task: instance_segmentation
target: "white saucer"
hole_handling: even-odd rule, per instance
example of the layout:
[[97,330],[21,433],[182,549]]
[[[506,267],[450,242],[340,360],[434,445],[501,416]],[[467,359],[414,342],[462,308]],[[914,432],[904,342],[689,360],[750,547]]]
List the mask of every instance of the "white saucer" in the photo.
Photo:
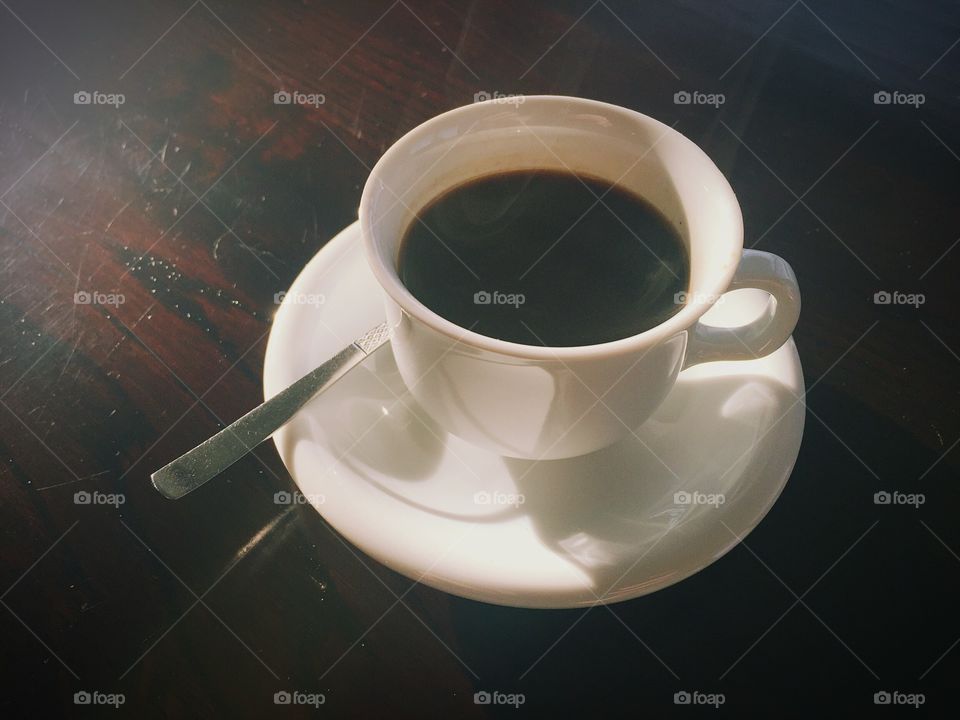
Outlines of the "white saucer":
[[[302,493],[335,529],[367,554],[404,575],[444,591],[487,602],[526,607],[574,607],[621,601],[655,591],[690,576],[726,553],[763,518],[783,489],[798,454],[805,417],[801,365],[792,339],[778,351],[760,360],[703,364],[683,372],[667,400],[635,436],[591,455],[565,460],[535,462],[502,458],[471,445],[439,429],[407,394],[388,346],[382,347],[273,436],[280,455]],[[264,388],[268,399],[384,319],[380,291],[364,260],[356,222],[341,232],[310,261],[294,283],[275,318],[265,357]],[[714,325],[738,325],[761,311],[768,295],[748,290],[730,294],[705,317]],[[677,504],[677,492],[701,493],[701,504]]]

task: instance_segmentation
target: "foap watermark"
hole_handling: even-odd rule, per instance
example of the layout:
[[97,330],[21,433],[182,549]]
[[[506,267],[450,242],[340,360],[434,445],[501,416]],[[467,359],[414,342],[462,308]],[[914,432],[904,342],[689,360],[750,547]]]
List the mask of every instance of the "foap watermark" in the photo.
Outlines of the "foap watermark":
[[896,90],[891,91],[883,90],[874,93],[873,98],[874,105],[909,105],[918,108],[925,103],[925,95],[922,93],[907,93]]
[[122,693],[106,693],[99,691],[89,691],[84,690],[74,693],[73,698],[74,705],[87,705],[110,706],[117,708],[125,703],[125,695]]
[[511,305],[517,308],[525,303],[525,295],[521,293],[506,293],[499,291],[490,291],[482,290],[475,293],[473,297],[474,304],[479,305]]
[[721,493],[705,493],[697,491],[679,491],[674,493],[674,504],[683,506],[706,505],[716,507],[725,503],[725,495]]
[[715,294],[681,291],[674,294],[674,303],[678,305],[695,304],[707,303],[720,305],[725,301],[725,294]]
[[325,501],[325,495],[318,493],[312,493],[304,494],[297,491],[292,492],[286,491],[279,491],[274,494],[274,503],[278,505],[292,505],[323,504]]
[[478,102],[491,101],[497,104],[504,104],[518,106],[525,102],[525,96],[521,94],[507,94],[496,91],[491,92],[487,91],[479,91],[474,94],[474,102]]
[[125,296],[121,293],[106,293],[98,291],[91,291],[83,290],[75,292],[74,297],[74,304],[81,305],[94,305],[111,306],[116,307],[125,302]]
[[307,705],[312,706],[316,709],[321,705],[325,704],[326,700],[324,693],[310,693],[294,690],[296,691],[279,691],[274,694],[273,701],[275,705]]
[[906,693],[894,690],[895,691],[879,691],[874,694],[873,699],[875,705],[902,705],[911,706],[918,710],[920,705],[925,704],[925,694],[921,693]]
[[884,291],[875,292],[873,299],[874,304],[879,305],[909,305],[918,308],[925,303],[925,295],[921,293],[908,293],[897,291]]
[[98,91],[90,91],[82,90],[74,93],[73,98],[74,105],[108,105],[116,108],[125,103],[125,95],[121,93],[105,93]]
[[499,491],[479,491],[473,495],[473,502],[477,505],[511,506],[518,507],[525,503],[525,496],[520,493],[510,493]]
[[689,91],[683,90],[675,93],[673,97],[674,104],[679,105],[709,105],[717,108],[725,103],[725,95],[721,93],[706,93],[699,91]]
[[295,305],[306,305],[319,306],[325,304],[325,295],[321,293],[310,293],[282,291],[274,294],[274,303],[278,305],[284,304]]
[[718,709],[720,705],[725,704],[725,695],[722,693],[706,693],[699,691],[677,691],[672,698],[675,705],[692,705],[711,706]]
[[90,492],[85,490],[76,492],[73,497],[74,504],[79,505],[109,505],[116,508],[125,503],[125,495],[121,493],[103,493],[98,491]]
[[477,691],[473,697],[474,704],[479,705],[502,705],[511,706],[518,708],[525,703],[525,695],[522,693],[506,693],[499,691],[484,691]]
[[902,505],[911,506],[915,509],[919,509],[921,505],[925,504],[925,495],[922,493],[905,493],[897,491],[879,491],[874,494],[873,499],[874,504],[879,505]]
[[326,99],[324,94],[320,93],[306,93],[298,91],[277,90],[273,96],[273,101],[275,105],[292,105],[309,106],[317,108],[325,103]]

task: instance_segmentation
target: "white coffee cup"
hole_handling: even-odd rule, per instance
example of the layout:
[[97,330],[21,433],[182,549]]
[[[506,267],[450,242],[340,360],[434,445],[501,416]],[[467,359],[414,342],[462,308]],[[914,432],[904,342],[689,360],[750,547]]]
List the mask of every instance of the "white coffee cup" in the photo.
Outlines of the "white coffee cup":
[[[442,429],[505,456],[538,459],[564,458],[594,451],[613,443],[641,425],[665,399],[682,368],[706,361],[751,359],[775,351],[790,337],[800,314],[800,294],[793,271],[781,257],[743,248],[742,218],[737,199],[722,173],[698,146],[668,126],[643,114],[606,103],[564,96],[529,96],[507,104],[494,99],[451,110],[423,123],[396,142],[375,165],[363,190],[359,216],[367,260],[383,291],[392,347],[398,368],[413,397]],[[650,330],[612,342],[576,347],[529,346],[488,337],[451,323],[418,301],[401,282],[397,270],[398,246],[416,213],[445,190],[480,176],[503,171],[535,168],[569,170],[608,180],[647,199],[668,218],[685,241],[690,257],[690,287],[679,312]],[[705,326],[699,319],[726,291],[758,287],[773,296],[764,314],[736,329]]]

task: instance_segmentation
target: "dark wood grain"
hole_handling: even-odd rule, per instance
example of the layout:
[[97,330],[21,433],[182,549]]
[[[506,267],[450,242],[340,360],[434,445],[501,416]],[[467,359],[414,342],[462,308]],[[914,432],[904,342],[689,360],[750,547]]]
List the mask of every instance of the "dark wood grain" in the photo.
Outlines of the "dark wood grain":
[[[926,692],[929,706],[958,706],[950,683],[960,667],[958,477],[960,466],[960,338],[955,281],[960,263],[960,134],[957,123],[960,16],[955,4],[628,2],[223,2],[7,2],[0,9],[0,584],[4,685],[0,708],[74,714],[73,693],[83,688],[125,693],[124,712],[139,717],[262,717],[276,712],[272,693],[285,688],[326,693],[325,714],[337,717],[480,717],[491,711],[471,700],[480,688],[526,693],[529,713],[666,713],[680,688],[726,693],[728,709],[755,707],[779,713],[830,705],[871,711],[877,689]],[[309,509],[277,510],[271,495],[292,483],[269,443],[184,501],[166,502],[149,486],[148,475],[260,401],[263,353],[277,294],[332,235],[353,220],[368,169],[400,135],[439,112],[468,103],[480,91],[577,94],[627,106],[671,123],[702,146],[729,177],[743,208],[747,243],[780,254],[793,265],[803,290],[804,311],[795,335],[810,392],[807,429],[797,468],[780,501],[744,547],[677,587],[608,610],[538,612],[488,606],[415,586],[354,550]],[[883,489],[926,494],[921,510],[876,507],[872,493]],[[881,289],[925,294],[923,307],[877,306],[872,298]],[[673,104],[675,91],[724,92],[721,108]],[[884,89],[926,95],[921,107],[875,105],[873,94]],[[279,89],[324,94],[319,108],[274,105]],[[124,494],[118,509],[75,505],[80,490]],[[120,107],[73,104],[81,90],[124,94]],[[81,292],[122,295],[116,306],[75,302]],[[773,624],[773,628],[728,675],[723,673]]]

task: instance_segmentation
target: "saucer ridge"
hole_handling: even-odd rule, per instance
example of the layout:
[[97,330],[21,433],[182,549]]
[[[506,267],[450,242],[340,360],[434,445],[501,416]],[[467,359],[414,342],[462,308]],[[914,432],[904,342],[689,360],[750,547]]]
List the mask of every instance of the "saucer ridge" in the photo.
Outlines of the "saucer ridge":
[[[774,353],[758,360],[706,363],[686,369],[653,417],[617,444],[588,455],[563,460],[531,461],[500,457],[469,444],[439,428],[413,400],[400,377],[390,347],[380,347],[274,435],[275,446],[301,493],[340,534],[375,559],[419,582],[460,596],[503,605],[546,608],[581,607],[636,598],[684,579],[720,558],[756,526],[777,500],[794,466],[802,437],[805,412],[801,364],[792,339]],[[353,223],[328,242],[307,264],[289,290],[274,319],[264,361],[264,393],[267,399],[385,320],[380,291],[362,252],[358,223]],[[757,313],[769,299],[760,291],[737,291],[710,310],[703,320],[720,326]],[[315,296],[322,302],[295,302]]]

